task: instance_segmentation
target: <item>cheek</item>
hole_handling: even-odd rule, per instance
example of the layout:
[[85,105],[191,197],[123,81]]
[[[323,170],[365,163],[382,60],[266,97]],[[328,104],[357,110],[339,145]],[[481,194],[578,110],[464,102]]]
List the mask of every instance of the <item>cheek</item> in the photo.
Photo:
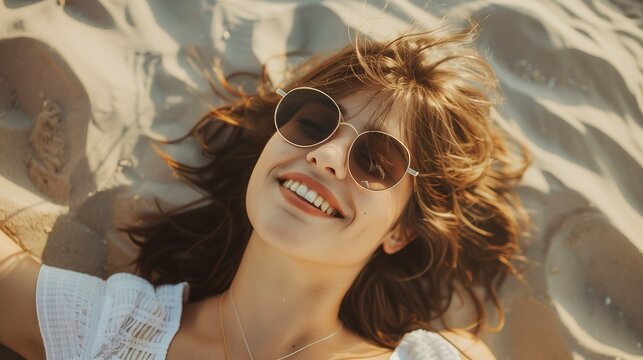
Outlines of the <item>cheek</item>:
[[245,200],[248,217],[252,223],[255,218],[256,211],[258,211],[257,207],[260,207],[260,190],[263,184],[269,176],[270,169],[276,165],[273,164],[276,157],[273,153],[275,148],[275,137],[273,136],[268,142],[262,151],[254,167],[249,180],[246,191],[246,198]]
[[365,201],[358,206],[359,210],[353,225],[355,225],[354,230],[362,238],[367,239],[375,245],[379,244],[399,215],[399,211],[398,207],[394,206],[389,202],[373,201]]
[[288,154],[289,147],[288,144],[284,144],[278,134],[274,134],[266,144],[261,153],[253,170],[250,183],[252,183],[253,178],[256,176],[265,176],[268,171],[279,165],[279,163],[285,161]]
[[298,155],[297,148],[285,142],[278,134],[274,134],[266,144],[257,163],[261,168],[272,168],[279,165],[281,163],[285,162]]
[[245,200],[248,217],[252,223],[256,218],[257,213],[262,210],[262,189],[271,181],[276,181],[274,171],[281,165],[290,161],[294,158],[301,155],[297,153],[298,149],[283,141],[279,135],[275,133],[267,143],[256,163],[248,183]]
[[411,193],[410,187],[405,186],[396,188],[394,191],[375,194],[365,194],[363,201],[359,201],[358,210],[358,214],[359,219],[356,218],[356,223],[361,224],[358,226],[364,233],[368,233],[372,236],[377,236],[378,240],[382,238],[392,227],[404,210],[408,203]]

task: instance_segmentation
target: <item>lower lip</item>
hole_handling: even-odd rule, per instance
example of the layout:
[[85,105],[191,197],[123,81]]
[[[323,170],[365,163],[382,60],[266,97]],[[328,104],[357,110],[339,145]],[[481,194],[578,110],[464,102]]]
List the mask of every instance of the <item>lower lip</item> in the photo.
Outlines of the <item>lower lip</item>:
[[285,188],[279,184],[280,191],[284,197],[290,204],[307,213],[314,216],[328,218],[335,218],[330,216],[318,209],[311,206],[308,202],[297,195],[290,190]]

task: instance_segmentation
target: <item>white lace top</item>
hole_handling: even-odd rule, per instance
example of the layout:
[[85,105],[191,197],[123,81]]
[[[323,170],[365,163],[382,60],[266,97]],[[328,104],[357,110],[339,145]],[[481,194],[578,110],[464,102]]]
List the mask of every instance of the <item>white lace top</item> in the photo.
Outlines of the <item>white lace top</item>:
[[[187,282],[154,288],[147,280],[128,273],[120,273],[110,276],[106,281],[90,275],[49,266],[42,265],[37,282],[36,297],[37,316],[48,360],[103,359],[153,360],[165,359],[169,345],[179,327],[183,302],[187,302],[189,287]],[[452,360],[460,359],[456,349],[438,335],[424,330],[417,330],[407,334],[391,356],[391,360]]]

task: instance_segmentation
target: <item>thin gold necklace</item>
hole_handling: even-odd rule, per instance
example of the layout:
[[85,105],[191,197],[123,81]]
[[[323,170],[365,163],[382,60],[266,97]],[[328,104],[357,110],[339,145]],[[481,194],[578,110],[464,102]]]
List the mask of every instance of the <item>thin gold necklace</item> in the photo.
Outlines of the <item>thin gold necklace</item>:
[[223,313],[222,309],[223,299],[226,293],[223,293],[220,298],[219,304],[220,322],[220,326],[222,331],[224,348],[226,360],[229,360],[229,356],[227,346],[227,342],[226,338],[224,325],[223,320]]
[[[339,332],[342,326],[340,323],[340,326],[332,333],[324,337],[306,345],[297,350],[290,353],[274,360],[282,360],[294,355],[308,348],[309,347],[329,339]],[[231,302],[233,307],[233,311],[238,322],[239,327],[241,332],[242,338],[246,347],[248,354],[251,360],[254,360],[253,356],[246,338],[240,318],[237,311],[233,296],[231,290],[228,290],[230,293]],[[224,344],[225,346],[225,330],[223,330]]]

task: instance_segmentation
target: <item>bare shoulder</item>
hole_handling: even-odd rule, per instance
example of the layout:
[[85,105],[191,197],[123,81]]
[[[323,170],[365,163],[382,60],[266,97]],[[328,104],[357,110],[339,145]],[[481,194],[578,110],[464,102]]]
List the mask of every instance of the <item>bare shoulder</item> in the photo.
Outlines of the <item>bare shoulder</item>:
[[13,240],[0,229],[0,295],[0,319],[0,342],[18,353],[27,359],[45,359],[44,347],[38,324],[35,300],[35,292],[38,274],[41,265],[20,248]]
[[463,331],[440,331],[439,333],[457,347],[460,352],[472,359],[489,360],[495,360],[496,358],[488,347],[481,340],[467,332]]
[[343,329],[329,346],[334,352],[337,349],[343,349],[342,351],[326,357],[330,360],[349,359],[389,360],[393,351],[390,349],[376,345],[344,328]]

